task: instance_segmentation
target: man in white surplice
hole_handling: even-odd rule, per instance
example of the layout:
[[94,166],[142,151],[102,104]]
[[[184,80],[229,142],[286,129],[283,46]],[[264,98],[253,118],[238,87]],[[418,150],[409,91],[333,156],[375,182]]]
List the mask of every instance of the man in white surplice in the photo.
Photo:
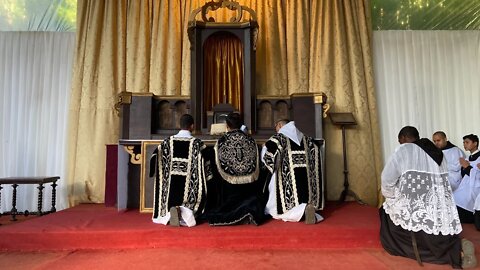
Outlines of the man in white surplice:
[[389,254],[416,259],[421,265],[422,261],[439,264],[449,264],[454,268],[467,268],[476,266],[473,243],[465,239],[460,239],[459,235],[462,229],[449,182],[447,164],[442,152],[427,138],[420,139],[416,127],[406,126],[399,131],[398,140],[400,144],[387,162],[381,176],[381,191],[386,199],[379,211],[381,224],[380,231],[380,239],[383,247]]
[[[474,224],[477,230],[480,230],[480,193],[476,198],[474,208]],[[480,175],[480,163],[477,163],[475,167],[471,168],[474,169],[476,170],[475,174]]]
[[306,224],[313,224],[323,220],[323,217],[316,212],[316,210],[322,210],[324,205],[323,186],[323,181],[321,175],[321,156],[320,149],[315,143],[313,138],[306,136],[296,128],[294,121],[280,120],[276,122],[275,127],[277,134],[273,135],[265,144],[262,149],[261,157],[263,162],[272,175],[268,185],[269,196],[265,209],[265,214],[269,214],[276,219],[281,219],[284,221],[299,222],[303,216]]
[[446,134],[442,131],[437,131],[432,135],[432,139],[436,147],[442,151],[446,159],[448,166],[449,177],[449,181],[453,192],[457,189],[462,179],[461,170],[460,158],[466,158],[465,153],[459,148],[451,143],[447,138]]
[[458,212],[462,223],[474,223],[474,207],[475,201],[480,192],[480,174],[476,167],[479,162],[480,164],[480,152],[478,148],[479,140],[478,135],[470,134],[463,137],[463,141],[464,149],[472,154],[467,159],[461,158],[459,161],[462,167],[461,171],[462,179],[458,187],[454,192],[454,198],[457,205]]

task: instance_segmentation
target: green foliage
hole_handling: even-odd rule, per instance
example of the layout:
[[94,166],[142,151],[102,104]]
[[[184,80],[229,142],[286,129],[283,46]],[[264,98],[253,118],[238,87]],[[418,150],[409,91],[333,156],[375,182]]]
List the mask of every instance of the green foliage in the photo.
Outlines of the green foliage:
[[372,0],[372,24],[374,30],[476,30],[480,29],[480,0]]
[[[371,0],[372,10],[372,24],[374,30],[480,30],[480,0]],[[0,31],[76,31],[76,6],[77,0],[0,0]]]
[[77,0],[0,0],[0,31],[75,31],[76,25],[76,6]]

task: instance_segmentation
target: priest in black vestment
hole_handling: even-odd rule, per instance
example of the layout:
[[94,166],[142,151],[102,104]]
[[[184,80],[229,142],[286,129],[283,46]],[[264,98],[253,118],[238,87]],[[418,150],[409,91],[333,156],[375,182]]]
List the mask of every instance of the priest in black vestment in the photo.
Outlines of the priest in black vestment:
[[262,199],[262,181],[256,181],[259,177],[260,172],[258,152],[258,147],[254,139],[240,130],[242,123],[239,113],[231,113],[226,116],[227,131],[217,142],[211,155],[213,160],[212,167],[213,181],[209,195],[214,196],[214,198],[209,198],[209,208],[206,216],[210,225],[218,226],[222,225],[251,224],[259,225],[265,219],[264,210],[264,202]]
[[186,114],[181,117],[180,122],[181,130],[175,135],[169,137],[160,144],[152,156],[150,173],[155,173],[154,190],[154,209],[152,218],[153,222],[166,225],[168,223],[173,226],[177,226],[181,225],[190,227],[196,225],[196,217],[202,214],[206,204],[207,186],[207,179],[211,178],[209,166],[209,162],[204,159],[203,153],[206,147],[201,140],[192,136],[191,132],[194,127],[194,121],[191,115]]
[[277,120],[275,127],[277,134],[273,135],[265,144],[262,150],[262,160],[271,174],[268,184],[269,194],[265,212],[276,219],[280,219],[284,221],[297,222],[303,217],[306,224],[314,224],[324,219],[315,211],[322,210],[324,205],[324,192],[321,167],[321,152],[319,147],[311,137],[304,135],[301,131],[297,129],[294,122],[286,119]]

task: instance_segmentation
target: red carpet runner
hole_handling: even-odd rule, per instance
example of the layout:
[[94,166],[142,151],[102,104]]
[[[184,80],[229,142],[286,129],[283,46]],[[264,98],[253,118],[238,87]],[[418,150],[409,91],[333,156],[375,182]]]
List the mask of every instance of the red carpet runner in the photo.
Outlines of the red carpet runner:
[[[135,210],[124,212],[119,212],[114,208],[109,208],[102,205],[85,204],[49,215],[31,219],[19,223],[0,226],[0,250],[18,251],[37,250],[111,249],[136,248],[186,248],[267,249],[281,249],[364,248],[380,248],[378,211],[375,207],[363,206],[356,203],[346,203],[339,206],[331,206],[325,211],[321,213],[326,219],[317,225],[306,225],[302,223],[287,223],[275,220],[271,220],[261,226],[245,225],[222,227],[211,227],[206,223],[192,228],[163,226],[152,223],[150,214],[141,214]],[[9,217],[1,216],[0,223]]]

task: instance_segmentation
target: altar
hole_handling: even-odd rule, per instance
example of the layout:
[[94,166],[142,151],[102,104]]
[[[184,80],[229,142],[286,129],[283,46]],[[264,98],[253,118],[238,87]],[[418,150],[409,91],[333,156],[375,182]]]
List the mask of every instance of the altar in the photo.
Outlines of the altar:
[[[177,133],[179,129],[179,118],[186,113],[191,114],[195,120],[195,128],[193,135],[211,146],[215,144],[217,138],[210,134],[212,124],[218,123],[228,112],[237,112],[241,115],[250,135],[261,145],[275,132],[274,124],[277,119],[288,119],[294,121],[297,127],[305,134],[316,139],[324,153],[323,122],[329,108],[326,95],[320,92],[296,93],[286,96],[275,96],[257,95],[255,85],[255,55],[259,30],[255,11],[234,1],[220,1],[207,3],[190,14],[188,32],[191,48],[191,93],[187,96],[160,96],[148,93],[123,92],[119,94],[116,108],[120,116],[120,136],[118,154],[117,206],[119,209],[138,208],[143,212],[151,211],[153,191],[147,187],[153,187],[152,179],[148,177],[148,166],[149,158],[155,147],[166,137]],[[217,22],[208,13],[221,8],[230,9],[234,14],[228,22]]]

